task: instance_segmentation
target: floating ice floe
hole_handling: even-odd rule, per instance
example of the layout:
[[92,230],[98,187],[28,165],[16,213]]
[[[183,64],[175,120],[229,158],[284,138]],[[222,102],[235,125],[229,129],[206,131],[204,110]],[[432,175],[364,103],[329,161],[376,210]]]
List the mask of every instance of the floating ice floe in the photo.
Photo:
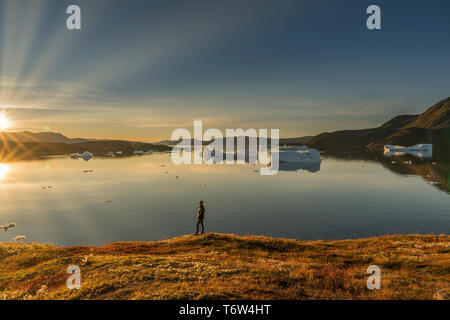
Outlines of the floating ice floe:
[[224,152],[206,147],[203,151],[198,154],[208,163],[224,163],[224,161],[230,159],[239,163],[254,164],[258,158],[258,154],[256,150],[253,152],[247,149],[243,153],[242,151],[230,152]]
[[307,146],[283,146],[279,148],[279,150],[284,151],[305,151],[309,149]]
[[5,231],[5,232],[10,228],[14,227],[17,225],[14,223],[5,223],[4,225],[0,225],[0,229],[4,229]]
[[[188,153],[192,152],[192,150],[193,148],[186,146],[182,147],[178,146],[174,146],[170,152],[188,152]],[[157,152],[159,151],[154,151]]]
[[433,145],[431,144],[419,144],[409,147],[398,146],[394,145],[385,145],[384,148],[384,156],[396,156],[411,155],[420,158],[430,158],[432,157],[432,153]]
[[[293,149],[288,149],[287,151],[283,151],[283,148],[279,153],[279,169],[285,171],[290,171],[305,170],[311,172],[316,172],[320,170],[320,166],[322,161],[319,150],[314,149],[310,149],[301,145],[301,148],[297,147]],[[297,149],[299,151],[293,151]]]
[[22,240],[26,238],[26,236],[24,235],[19,235],[13,238],[11,239],[16,242]]
[[93,154],[87,151],[86,151],[82,153],[80,157],[84,160],[86,161],[90,160],[93,156]]
[[[311,149],[305,146],[284,146],[279,149],[278,154],[272,153],[272,156],[278,156],[281,170],[291,170],[304,169],[313,172],[320,170],[320,165],[322,161],[319,150]],[[236,152],[226,153],[206,147],[203,151],[199,152],[199,156],[202,157],[206,161],[211,161],[214,163],[220,163],[228,157],[235,160],[243,160],[247,163],[251,163],[250,151],[247,149],[243,152],[238,151]],[[254,162],[259,158],[259,154],[255,151],[254,158]]]
[[419,144],[409,147],[407,147],[391,145],[385,145],[384,148],[385,152],[397,152],[416,151],[425,151],[432,150],[432,144]]
[[72,154],[71,153],[71,158],[74,159],[82,158],[82,159],[86,161],[90,160],[93,156],[93,154],[87,151],[86,151],[81,154],[76,153]]
[[220,163],[227,158],[227,153],[225,153],[219,150],[217,150],[213,148],[206,147],[201,151],[199,152],[199,156],[203,158],[205,162],[210,163]]
[[314,163],[321,163],[322,160],[319,151],[315,149],[310,149],[306,148],[299,152],[300,151],[291,151],[293,150],[285,151],[280,151],[279,154],[279,161],[282,162],[291,162]]

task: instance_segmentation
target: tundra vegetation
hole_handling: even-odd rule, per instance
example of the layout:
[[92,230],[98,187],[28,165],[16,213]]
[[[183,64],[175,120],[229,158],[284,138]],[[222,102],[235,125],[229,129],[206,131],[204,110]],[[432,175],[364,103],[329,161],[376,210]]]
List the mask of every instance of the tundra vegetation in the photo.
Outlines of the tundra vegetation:
[[[60,247],[44,244],[0,243],[0,299],[434,299],[444,299],[449,297],[450,269],[450,235],[396,235],[354,240],[330,241],[303,241],[271,238],[260,236],[241,236],[209,233],[202,236],[185,236],[154,242],[119,242],[97,247],[86,246]],[[370,265],[378,265],[381,270],[381,289],[368,290],[366,284],[369,275],[365,272]],[[66,282],[70,275],[66,273],[68,265],[78,265],[81,271],[81,289],[68,290]]]

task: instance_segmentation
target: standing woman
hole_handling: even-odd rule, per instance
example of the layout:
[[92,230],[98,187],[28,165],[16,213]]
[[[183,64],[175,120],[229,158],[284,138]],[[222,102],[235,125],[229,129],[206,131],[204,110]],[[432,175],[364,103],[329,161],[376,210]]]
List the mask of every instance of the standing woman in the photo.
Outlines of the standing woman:
[[198,235],[199,229],[199,224],[201,224],[202,230],[201,234],[204,234],[204,226],[203,222],[205,214],[205,210],[204,203],[201,199],[199,202],[199,207],[197,213],[197,219],[196,230],[196,234],[194,235]]

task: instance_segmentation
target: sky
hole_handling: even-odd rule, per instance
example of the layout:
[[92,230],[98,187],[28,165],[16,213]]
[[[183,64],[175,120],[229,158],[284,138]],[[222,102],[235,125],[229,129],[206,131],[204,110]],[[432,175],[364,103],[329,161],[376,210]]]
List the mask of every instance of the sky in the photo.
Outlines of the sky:
[[[70,137],[103,138],[155,141],[169,138],[174,128],[192,129],[194,120],[202,120],[204,128],[234,129],[239,128],[279,128],[281,137],[297,137],[342,129],[375,127],[399,114],[417,114],[450,95],[450,18],[450,4],[449,0],[421,1],[407,0],[385,1],[346,0],[210,1],[94,0],[0,0],[0,109],[11,121],[10,131],[46,131],[60,132]],[[81,30],[68,30],[66,26],[66,8],[74,3],[81,8]],[[366,8],[373,3],[381,8],[381,30],[368,30],[366,26]]]

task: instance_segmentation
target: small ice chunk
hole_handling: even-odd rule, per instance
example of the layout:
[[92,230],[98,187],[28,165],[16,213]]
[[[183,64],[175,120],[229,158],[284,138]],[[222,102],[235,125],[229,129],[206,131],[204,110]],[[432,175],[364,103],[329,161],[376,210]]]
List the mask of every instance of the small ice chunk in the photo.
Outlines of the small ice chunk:
[[19,235],[13,238],[11,239],[16,242],[22,240],[26,238],[26,236],[24,235]]
[[283,151],[279,152],[279,161],[282,162],[293,162],[314,163],[319,163],[322,161],[319,150],[314,149],[306,149],[308,150],[300,151]]
[[4,225],[0,225],[0,229],[4,229],[5,231],[5,233],[8,229],[16,226],[16,223],[5,223]]

